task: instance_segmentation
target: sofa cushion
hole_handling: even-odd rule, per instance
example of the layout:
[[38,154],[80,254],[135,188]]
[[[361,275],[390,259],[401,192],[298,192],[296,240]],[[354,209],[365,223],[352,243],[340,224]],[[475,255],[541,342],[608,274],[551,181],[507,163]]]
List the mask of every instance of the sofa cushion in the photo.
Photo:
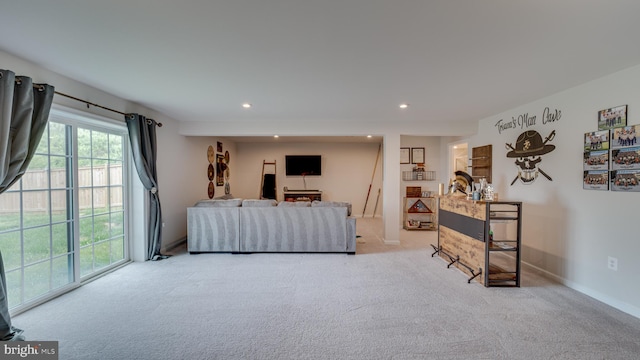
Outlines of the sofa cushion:
[[242,207],[270,207],[277,206],[277,202],[276,200],[268,199],[248,199],[242,201]]
[[211,199],[201,200],[196,203],[194,207],[240,207],[242,204],[242,199],[236,198],[238,199],[221,200],[223,199]]
[[312,208],[313,207],[346,207],[347,209],[347,216],[351,216],[352,208],[351,203],[347,202],[327,201],[318,201],[316,200],[311,203]]
[[285,207],[310,207],[311,205],[312,204],[308,201],[282,201],[278,203],[278,206]]
[[217,196],[219,197],[215,197],[212,199],[219,200],[226,200],[235,199],[233,195],[231,194],[224,194],[226,195]]

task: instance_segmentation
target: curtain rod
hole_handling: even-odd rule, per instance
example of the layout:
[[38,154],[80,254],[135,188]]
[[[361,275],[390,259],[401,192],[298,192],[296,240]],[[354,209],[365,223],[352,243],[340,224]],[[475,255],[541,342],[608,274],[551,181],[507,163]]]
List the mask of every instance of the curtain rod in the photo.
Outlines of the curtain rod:
[[[106,107],[98,104],[92,103],[76,97],[56,91],[53,92],[58,95],[59,95],[87,104],[87,107],[92,106],[100,108],[126,116],[127,114],[123,112]],[[155,122],[159,128],[163,126],[163,124],[150,119],[147,119],[147,123],[150,124]],[[40,88],[40,85],[36,84],[32,84],[34,88]],[[17,78],[16,81],[20,81]]]
[[[76,97],[56,91],[53,92],[58,95],[59,95],[87,104],[87,107],[92,106],[107,110],[113,112],[126,116],[127,114],[123,112],[106,107],[98,104],[92,103]],[[147,123],[150,124],[154,122],[153,120],[149,119],[147,119]],[[157,122],[156,123],[158,127],[162,127],[163,123]]]

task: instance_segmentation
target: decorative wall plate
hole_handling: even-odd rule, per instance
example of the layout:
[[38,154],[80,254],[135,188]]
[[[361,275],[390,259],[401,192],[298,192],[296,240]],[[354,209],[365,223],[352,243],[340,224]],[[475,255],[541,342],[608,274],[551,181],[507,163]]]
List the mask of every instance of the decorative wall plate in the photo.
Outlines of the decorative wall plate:
[[209,164],[207,173],[209,181],[213,181],[215,177],[215,170],[212,164]]
[[229,151],[225,151],[224,158],[225,163],[229,164],[230,158],[230,156]]
[[213,182],[211,180],[208,185],[208,195],[209,199],[212,199],[214,197],[215,191],[215,187]]
[[215,152],[213,146],[210,145],[207,150],[207,157],[210,164],[214,163],[216,159]]

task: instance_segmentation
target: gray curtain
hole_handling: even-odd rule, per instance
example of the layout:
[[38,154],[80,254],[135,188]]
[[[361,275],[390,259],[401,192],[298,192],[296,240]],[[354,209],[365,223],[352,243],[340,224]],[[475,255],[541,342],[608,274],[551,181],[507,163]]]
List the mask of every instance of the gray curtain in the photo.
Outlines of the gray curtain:
[[161,207],[158,189],[156,165],[157,148],[156,137],[156,129],[157,123],[151,119],[147,119],[143,116],[138,114],[126,114],[125,119],[128,128],[133,158],[137,172],[144,187],[149,193],[149,201],[147,205],[147,210],[149,215],[147,233],[147,255],[146,260],[160,260],[169,257],[161,254],[162,222]]
[[[46,84],[38,84],[34,85],[31,78],[15,75],[12,71],[0,69],[0,195],[20,179],[25,172],[35,152],[46,126],[54,94],[54,87]],[[6,280],[2,258],[1,248],[0,251],[0,341],[23,340],[22,330],[12,327],[8,306]]]

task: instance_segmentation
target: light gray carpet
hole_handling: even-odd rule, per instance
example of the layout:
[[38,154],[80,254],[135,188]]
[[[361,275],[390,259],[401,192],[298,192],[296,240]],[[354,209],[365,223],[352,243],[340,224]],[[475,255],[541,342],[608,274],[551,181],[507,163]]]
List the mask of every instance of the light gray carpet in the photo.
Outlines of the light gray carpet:
[[181,251],[168,260],[132,264],[56,299],[13,318],[14,325],[24,329],[28,340],[59,340],[61,359],[547,359],[640,359],[640,320],[536,275],[524,272],[523,288],[485,288],[477,283],[467,284],[465,276],[457,270],[447,268],[442,260],[432,257],[428,242],[433,241],[435,233],[403,241],[403,246],[383,246],[379,239],[369,233],[358,241],[358,255],[304,254],[258,254],[246,255],[212,254],[189,255]]

